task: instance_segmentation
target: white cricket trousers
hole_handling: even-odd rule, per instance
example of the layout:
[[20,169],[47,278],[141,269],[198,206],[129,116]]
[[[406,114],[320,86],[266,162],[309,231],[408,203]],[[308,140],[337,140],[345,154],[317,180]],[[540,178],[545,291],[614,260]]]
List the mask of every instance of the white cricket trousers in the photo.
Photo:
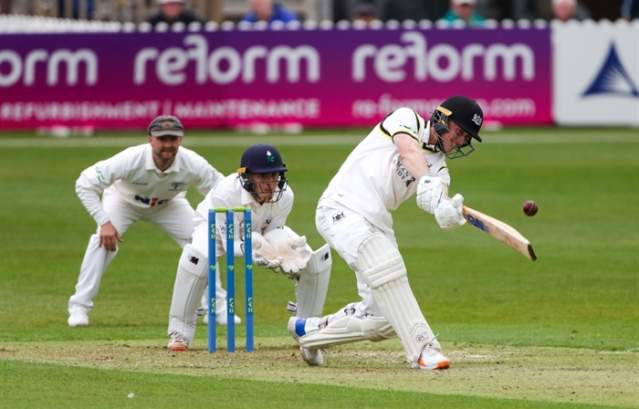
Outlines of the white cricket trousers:
[[327,200],[321,200],[316,210],[316,228],[325,241],[334,249],[356,274],[357,282],[357,289],[361,300],[355,307],[362,313],[367,313],[380,316],[381,312],[373,298],[371,290],[362,278],[357,266],[358,250],[362,242],[376,232],[382,233],[392,243],[397,247],[397,243],[394,233],[391,229],[382,230],[371,223],[361,215],[338,204]]
[[[193,220],[195,212],[185,197],[179,195],[164,205],[152,208],[140,208],[132,205],[125,201],[117,190],[111,187],[104,191],[102,199],[103,208],[109,216],[112,223],[122,238],[131,225],[139,220],[146,220],[161,226],[182,248],[190,242],[193,231]],[[98,226],[95,234],[90,237],[81,266],[79,275],[74,294],[69,298],[68,307],[69,313],[77,309],[91,310],[93,306],[93,300],[97,296],[103,274],[117,253],[109,251],[100,246],[99,232],[101,227]],[[219,285],[215,291],[219,302],[225,303],[226,291]],[[175,269],[172,265],[171,272]]]

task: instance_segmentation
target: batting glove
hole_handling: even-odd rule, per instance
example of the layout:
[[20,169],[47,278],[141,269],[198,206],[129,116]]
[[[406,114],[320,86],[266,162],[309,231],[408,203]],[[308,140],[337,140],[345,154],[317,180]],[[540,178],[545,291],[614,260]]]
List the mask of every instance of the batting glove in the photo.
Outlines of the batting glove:
[[418,180],[416,199],[418,207],[427,212],[433,215],[440,204],[444,195],[444,184],[441,178],[424,175]]
[[435,210],[435,218],[441,229],[451,229],[462,225],[466,223],[466,220],[463,215],[462,210],[464,197],[460,194],[455,194],[452,199],[442,200],[438,207]]

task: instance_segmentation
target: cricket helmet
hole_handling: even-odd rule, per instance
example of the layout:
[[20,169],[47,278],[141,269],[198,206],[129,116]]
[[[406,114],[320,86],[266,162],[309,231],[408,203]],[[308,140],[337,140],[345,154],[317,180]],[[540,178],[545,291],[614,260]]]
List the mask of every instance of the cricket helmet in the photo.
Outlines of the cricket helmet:
[[[447,99],[436,108],[431,118],[431,122],[436,132],[439,137],[436,145],[442,152],[442,143],[441,139],[442,135],[448,131],[448,125],[449,121],[453,121],[462,129],[470,135],[472,139],[482,142],[479,132],[484,119],[483,112],[477,102],[469,98],[462,96],[455,96]],[[447,154],[448,158],[452,159],[470,154],[474,149],[470,140],[467,144],[459,147],[454,151]]]
[[238,172],[243,188],[257,198],[257,193],[255,184],[251,179],[250,175],[255,174],[263,174],[276,173],[278,177],[277,185],[278,189],[273,196],[272,202],[278,201],[287,186],[287,180],[286,175],[287,169],[280,153],[274,146],[267,144],[255,144],[246,149],[242,155]]

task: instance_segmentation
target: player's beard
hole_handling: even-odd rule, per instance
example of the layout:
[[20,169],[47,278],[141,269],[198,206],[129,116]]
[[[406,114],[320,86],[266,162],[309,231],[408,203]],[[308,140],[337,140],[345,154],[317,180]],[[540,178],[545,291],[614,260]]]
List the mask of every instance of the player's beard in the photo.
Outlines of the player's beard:
[[160,152],[161,157],[166,160],[166,159],[170,159],[171,160],[175,158],[177,151],[177,149],[167,148],[169,149],[162,149]]
[[160,150],[154,154],[156,165],[162,169],[160,170],[164,170],[172,164],[175,159],[177,153],[177,149],[166,148]]

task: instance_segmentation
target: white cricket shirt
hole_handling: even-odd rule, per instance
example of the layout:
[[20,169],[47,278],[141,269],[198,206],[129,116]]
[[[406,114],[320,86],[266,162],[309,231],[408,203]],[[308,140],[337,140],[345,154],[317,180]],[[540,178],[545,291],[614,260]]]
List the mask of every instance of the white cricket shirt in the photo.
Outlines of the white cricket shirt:
[[[411,134],[421,148],[428,139],[431,124],[409,108],[400,108],[392,113],[377,125],[355,148],[347,158],[331,181],[320,199],[320,204],[334,202],[362,215],[371,223],[385,230],[392,229],[392,217],[389,211],[396,209],[416,192],[416,180],[401,163],[398,151],[391,136],[399,132]],[[423,149],[423,156],[429,167],[429,175],[441,177],[446,184],[450,185],[450,177],[443,153]]]
[[153,161],[151,144],[147,143],[128,148],[105,160],[96,163],[83,171],[76,182],[76,193],[89,213],[99,225],[106,223],[110,218],[103,209],[99,196],[108,188],[113,189],[120,194],[123,200],[131,205],[142,208],[151,208],[160,207],[178,195],[184,196],[186,191],[191,184],[195,187],[204,195],[212,189],[223,179],[223,175],[214,168],[202,157],[196,153],[184,147],[179,147],[172,165],[164,171],[160,171]]

